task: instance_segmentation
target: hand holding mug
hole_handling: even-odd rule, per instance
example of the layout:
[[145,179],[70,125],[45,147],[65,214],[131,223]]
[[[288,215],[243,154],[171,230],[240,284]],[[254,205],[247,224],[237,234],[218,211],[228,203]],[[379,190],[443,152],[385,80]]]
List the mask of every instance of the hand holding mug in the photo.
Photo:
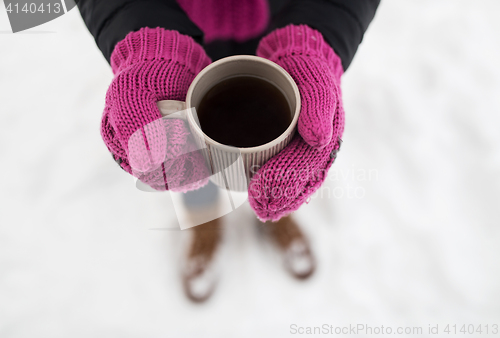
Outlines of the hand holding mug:
[[298,26],[291,25],[273,32],[261,40],[256,54],[275,62],[286,70],[298,85],[302,102],[298,125],[298,133],[287,147],[263,165],[253,177],[248,188],[250,205],[261,220],[276,220],[298,209],[323,183],[339,149],[344,128],[344,113],[341,94],[340,81],[343,71],[340,59],[318,31],[304,25]]
[[[180,33],[159,28],[143,28],[138,31],[129,33],[126,38],[117,44],[111,56],[111,62],[114,78],[107,92],[105,108],[101,124],[101,135],[108,149],[117,163],[127,172],[139,178],[157,190],[165,190],[170,188],[164,178],[165,165],[171,164],[180,168],[179,173],[189,176],[182,168],[190,168],[195,158],[189,157],[178,158],[176,162],[164,162],[172,152],[179,151],[178,147],[187,147],[188,143],[177,142],[186,135],[187,127],[183,121],[164,121],[157,105],[157,101],[166,100],[184,100],[189,86],[198,72],[209,64],[210,60],[201,46],[191,38]],[[183,178],[179,177],[170,186],[182,186]],[[193,177],[188,177],[189,181],[193,181]],[[179,163],[183,158],[186,163]]]

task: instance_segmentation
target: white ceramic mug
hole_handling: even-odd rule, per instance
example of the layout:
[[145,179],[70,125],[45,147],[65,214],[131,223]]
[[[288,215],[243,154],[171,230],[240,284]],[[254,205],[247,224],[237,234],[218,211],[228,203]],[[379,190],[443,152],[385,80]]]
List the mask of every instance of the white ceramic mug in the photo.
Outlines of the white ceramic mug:
[[[289,143],[294,135],[301,107],[300,94],[297,86],[290,75],[281,67],[275,63],[261,57],[246,55],[239,55],[224,58],[217,61],[204,68],[194,79],[187,92],[186,102],[171,100],[164,100],[157,103],[161,113],[165,116],[183,110],[187,110],[187,120],[196,142],[200,148],[207,148],[205,159],[214,174],[211,178],[217,185],[236,191],[245,191],[253,175],[262,165],[279,152]],[[254,76],[270,82],[282,91],[289,104],[292,121],[286,130],[278,137],[272,141],[259,146],[244,148],[237,148],[219,143],[208,136],[202,131],[196,115],[196,110],[205,94],[215,85],[228,78],[238,76]]]

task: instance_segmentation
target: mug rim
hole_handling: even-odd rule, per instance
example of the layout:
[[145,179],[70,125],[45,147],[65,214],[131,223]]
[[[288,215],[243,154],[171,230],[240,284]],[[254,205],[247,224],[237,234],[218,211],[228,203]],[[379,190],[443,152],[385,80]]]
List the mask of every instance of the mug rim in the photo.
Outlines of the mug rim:
[[[297,125],[301,107],[300,93],[297,85],[289,73],[279,65],[271,61],[261,57],[250,55],[234,55],[217,60],[206,67],[196,76],[189,87],[186,98],[187,116],[191,126],[195,128],[195,130],[203,136],[204,140],[209,142],[214,145],[227,151],[231,151],[231,149],[238,149],[240,153],[255,153],[267,150],[279,144],[287,137],[294,132]],[[192,95],[197,84],[206,73],[212,69],[219,66],[224,63],[236,61],[242,61],[240,60],[251,61],[255,61],[266,64],[280,72],[290,83],[294,92],[296,101],[296,106],[294,111],[292,120],[286,130],[275,139],[267,143],[258,146],[250,147],[237,147],[226,145],[214,140],[204,133],[201,128],[194,119],[191,108],[191,103]]]

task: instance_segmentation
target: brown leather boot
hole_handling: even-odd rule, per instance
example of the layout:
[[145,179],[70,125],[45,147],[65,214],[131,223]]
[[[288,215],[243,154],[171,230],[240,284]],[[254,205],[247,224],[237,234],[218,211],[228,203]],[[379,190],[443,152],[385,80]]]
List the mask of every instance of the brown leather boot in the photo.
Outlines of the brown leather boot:
[[186,253],[185,261],[182,268],[182,281],[185,292],[188,298],[195,302],[202,302],[209,298],[215,289],[217,278],[216,258],[222,237],[221,217],[219,218],[197,226],[188,231],[192,232],[191,242]]
[[305,279],[311,276],[315,270],[316,266],[316,261],[309,244],[308,240],[294,219],[289,216],[281,218],[278,222],[272,222],[260,223],[260,227],[263,232],[279,249],[283,255],[284,265],[288,272],[297,279]]

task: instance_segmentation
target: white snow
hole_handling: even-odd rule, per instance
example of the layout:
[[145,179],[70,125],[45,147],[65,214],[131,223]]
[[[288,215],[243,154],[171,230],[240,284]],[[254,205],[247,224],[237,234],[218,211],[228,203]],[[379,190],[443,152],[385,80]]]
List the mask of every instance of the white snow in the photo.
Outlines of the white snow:
[[247,204],[227,217],[226,263],[215,295],[204,305],[191,304],[183,295],[178,270],[180,236],[169,194],[144,193],[134,188],[133,180],[116,166],[100,138],[99,126],[106,90],[113,75],[75,9],[61,18],[22,33],[12,34],[4,8],[0,4],[0,174],[0,337],[292,337],[291,325],[306,326],[367,324],[375,327],[422,326],[426,337],[429,324],[443,330],[446,325],[485,325],[500,324],[500,39],[500,2],[492,0],[384,0],[350,68],[342,80],[347,123],[342,149],[323,189],[295,215],[305,226],[318,257],[318,271],[311,280],[302,283],[291,279],[256,234],[251,210]]

